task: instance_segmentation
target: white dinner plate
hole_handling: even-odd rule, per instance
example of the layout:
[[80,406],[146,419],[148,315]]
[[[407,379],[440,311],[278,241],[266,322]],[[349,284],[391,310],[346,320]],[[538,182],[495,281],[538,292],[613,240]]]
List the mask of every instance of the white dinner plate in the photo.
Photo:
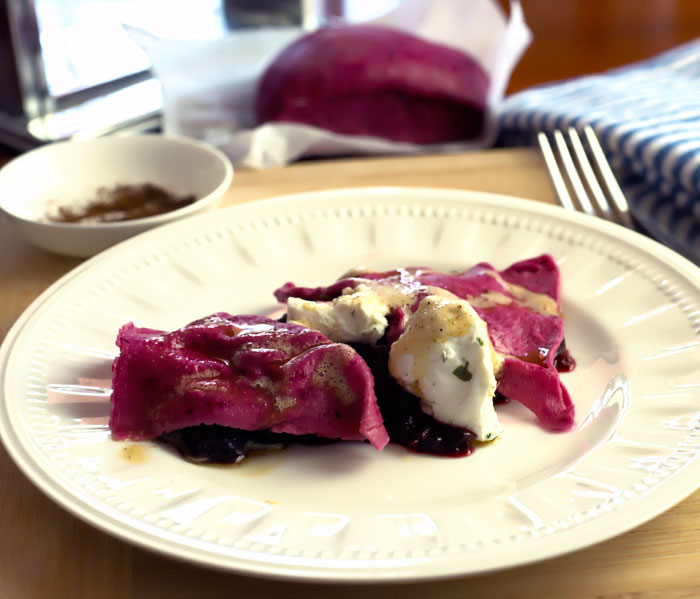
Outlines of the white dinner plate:
[[[681,500],[700,484],[700,271],[687,261],[646,238],[603,221],[525,200],[474,192],[413,188],[372,188],[309,193],[231,208],[162,227],[123,243],[91,259],[61,279],[32,304],[9,333],[0,352],[1,389],[0,434],[11,455],[31,481],[62,506],[98,528],[140,546],[203,565],[254,575],[313,580],[360,581],[423,579],[483,572],[556,556],[610,538],[644,522]],[[110,368],[119,326],[130,321],[153,328],[173,329],[214,311],[271,313],[277,306],[271,292],[289,279],[303,285],[325,284],[357,265],[380,269],[417,264],[452,270],[486,260],[498,268],[545,251],[554,256],[562,271],[567,344],[579,367],[562,377],[576,404],[576,429],[558,434],[545,431],[529,412],[514,402],[499,407],[504,437],[459,460],[421,455],[390,445],[380,454],[368,444],[348,443],[318,447],[293,447],[228,467],[193,465],[158,444],[113,442],[107,429]]]

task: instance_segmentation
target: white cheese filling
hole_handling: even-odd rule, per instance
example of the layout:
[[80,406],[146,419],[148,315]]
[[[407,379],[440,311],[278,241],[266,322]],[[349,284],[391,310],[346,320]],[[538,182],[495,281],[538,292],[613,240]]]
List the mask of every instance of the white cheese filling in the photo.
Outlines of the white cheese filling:
[[[496,376],[502,365],[502,360],[494,351],[488,336],[487,326],[468,302],[441,290],[442,294],[425,297],[414,314],[409,317],[403,334],[390,348],[389,372],[402,386],[421,399],[421,408],[440,421],[470,429],[480,441],[494,440],[503,431],[493,405],[493,396],[497,386]],[[396,289],[362,285],[345,289],[342,295],[329,302],[317,302],[294,298],[288,300],[288,320],[318,331],[336,342],[376,343],[385,333],[390,304],[397,303]]]
[[352,289],[345,289],[342,295],[329,302],[317,302],[294,298],[289,298],[287,303],[288,311],[288,321],[296,323],[321,332],[330,339],[337,342],[351,342],[374,343],[382,337],[388,325],[386,316],[390,310],[388,306],[375,292],[365,285],[361,284]]
[[391,347],[389,369],[393,377],[408,390],[421,398],[421,408],[440,421],[467,428],[481,441],[493,440],[501,434],[502,429],[493,405],[493,397],[497,384],[495,374],[503,364],[492,348],[485,323],[467,301],[436,296],[428,296],[422,300],[417,310],[410,318],[402,335]]

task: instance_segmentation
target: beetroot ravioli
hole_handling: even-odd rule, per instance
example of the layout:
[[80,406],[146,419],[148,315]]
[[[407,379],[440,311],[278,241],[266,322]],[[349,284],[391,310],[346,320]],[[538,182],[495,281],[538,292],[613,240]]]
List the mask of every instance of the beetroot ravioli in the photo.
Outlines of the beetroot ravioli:
[[489,338],[495,351],[504,358],[498,376],[497,392],[504,397],[518,401],[534,412],[544,427],[553,430],[569,430],[574,422],[574,407],[568,392],[559,379],[558,369],[567,370],[573,366],[564,343],[564,323],[561,314],[561,285],[559,271],[551,256],[545,255],[518,262],[500,272],[488,263],[481,263],[465,271],[447,274],[427,268],[411,268],[382,272],[352,271],[345,277],[328,287],[306,288],[287,283],[275,292],[277,299],[284,302],[292,298],[315,301],[331,301],[348,290],[364,286],[390,290],[391,299],[399,297],[408,301],[395,300],[390,308],[387,332],[392,342],[402,334],[405,324],[422,300],[437,291],[443,291],[468,302],[486,324]]
[[409,268],[383,272],[353,271],[328,287],[301,287],[289,282],[274,292],[279,301],[288,303],[287,323],[260,316],[217,313],[169,333],[126,324],[116,339],[121,353],[115,360],[110,425],[114,439],[150,440],[159,439],[175,446],[185,457],[198,461],[235,462],[254,450],[281,446],[291,442],[315,444],[337,440],[368,441],[380,451],[389,441],[422,452],[441,455],[467,455],[474,440],[489,441],[499,436],[501,430],[494,404],[511,398],[533,411],[546,429],[558,431],[570,430],[574,421],[574,405],[558,374],[575,365],[565,348],[558,268],[550,255],[541,255],[498,271],[486,262],[449,275],[429,268]]
[[[232,316],[224,313],[218,313],[170,333],[126,325],[120,330],[117,342],[121,352],[115,361],[110,425],[114,439],[148,440],[178,430],[201,425],[302,436],[311,435],[329,439],[368,440],[380,451],[389,441],[377,406],[371,371],[350,346],[331,342],[321,334],[298,325],[282,323],[257,315]],[[261,440],[254,437],[247,442],[262,445],[286,438],[267,435]],[[197,432],[212,436],[222,431],[203,428]],[[186,437],[178,442],[187,443]]]

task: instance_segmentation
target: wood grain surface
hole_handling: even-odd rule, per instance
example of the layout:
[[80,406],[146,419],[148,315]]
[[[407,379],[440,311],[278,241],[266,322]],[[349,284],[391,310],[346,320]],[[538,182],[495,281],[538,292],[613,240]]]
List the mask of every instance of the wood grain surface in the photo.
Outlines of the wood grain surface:
[[[483,596],[530,599],[550,597],[621,599],[700,597],[700,492],[695,493],[659,517],[623,535],[590,548],[533,565],[490,574],[434,582],[391,585],[334,585],[273,581],[207,570],[136,548],[92,528],[54,505],[29,483],[0,448],[0,598],[153,598],[284,597],[291,599],[330,597],[337,599],[375,599],[395,596],[405,599]],[[334,187],[374,185],[416,185],[492,191],[553,203],[554,199],[538,152],[528,149],[506,149],[455,155],[309,162],[263,172],[238,172],[225,202],[229,205],[285,193]],[[33,298],[80,261],[56,256],[31,247],[15,236],[7,222],[0,222],[0,338]]]
[[[107,536],[60,509],[33,487],[0,447],[0,598],[153,598],[284,597],[291,599],[328,596],[335,599],[399,597],[403,599],[485,596],[499,598],[692,599],[700,596],[700,491],[693,494],[662,515],[621,536],[588,549],[529,566],[491,574],[430,583],[390,585],[317,585],[263,580],[211,571],[162,557]],[[599,71],[644,58],[700,35],[700,1],[692,0],[523,0],[523,8],[536,38],[510,80],[510,93],[541,82]],[[225,203],[234,204],[279,194],[333,187],[372,185],[418,185],[494,191],[553,203],[553,197],[538,153],[532,150],[501,150],[449,156],[430,156],[408,159],[340,160],[306,163],[264,172],[238,172]],[[30,246],[0,217],[0,340],[34,297],[81,261],[52,255]]]
[[[603,71],[625,64],[645,59],[700,36],[700,2],[696,0],[521,0],[525,18],[533,34],[534,40],[512,74],[507,91],[512,93],[537,84]],[[501,4],[506,8],[509,0],[501,0]]]

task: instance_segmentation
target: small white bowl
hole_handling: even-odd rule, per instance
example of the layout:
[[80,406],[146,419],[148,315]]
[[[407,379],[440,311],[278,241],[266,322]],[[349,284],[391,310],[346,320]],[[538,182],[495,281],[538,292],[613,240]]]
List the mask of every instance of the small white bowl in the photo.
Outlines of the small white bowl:
[[[145,230],[213,208],[230,186],[233,176],[233,168],[227,157],[217,149],[193,139],[147,134],[105,137],[87,140],[58,142],[28,152],[12,160],[0,170],[0,208],[29,241],[44,249],[65,255],[87,257]],[[89,224],[51,222],[47,216],[56,212],[59,206],[75,207],[93,200],[99,187],[109,189],[121,184],[140,185],[147,183],[157,185],[177,196],[195,195],[196,201],[184,207],[157,215],[125,221]]]

